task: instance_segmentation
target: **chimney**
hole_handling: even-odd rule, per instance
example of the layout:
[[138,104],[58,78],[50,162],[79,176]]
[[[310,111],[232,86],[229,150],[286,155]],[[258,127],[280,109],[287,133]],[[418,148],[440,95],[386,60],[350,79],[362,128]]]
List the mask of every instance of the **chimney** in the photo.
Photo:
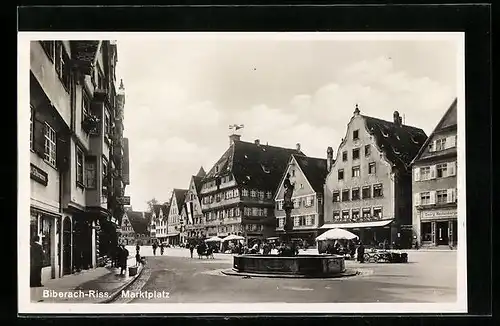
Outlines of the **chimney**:
[[229,136],[230,141],[230,145],[234,144],[236,141],[240,141],[240,137],[242,136],[235,134],[233,134]]
[[401,126],[402,122],[402,118],[400,116],[398,111],[394,111],[393,116],[394,124],[398,126]]
[[333,164],[333,149],[332,147],[328,147],[327,150],[327,171],[330,172]]
[[260,140],[258,139],[257,138],[254,142],[255,144],[259,146],[260,144]]
[[297,143],[296,146],[296,150],[300,152],[301,148],[301,147],[300,143]]

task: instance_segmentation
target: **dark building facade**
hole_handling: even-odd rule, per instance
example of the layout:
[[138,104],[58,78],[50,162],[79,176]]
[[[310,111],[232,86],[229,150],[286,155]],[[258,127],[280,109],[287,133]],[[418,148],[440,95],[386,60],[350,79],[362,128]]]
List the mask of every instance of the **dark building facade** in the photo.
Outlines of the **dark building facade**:
[[260,240],[275,235],[276,226],[274,215],[274,195],[292,154],[304,155],[299,148],[291,149],[261,144],[259,140],[252,142],[241,141],[239,135],[233,134],[230,138],[230,146],[203,179],[200,194],[200,198],[205,229],[203,236],[217,236],[222,237],[232,234],[240,235],[249,240],[256,239]]
[[455,99],[420,150],[412,162],[413,170],[413,230],[415,239],[423,247],[433,247],[442,245],[453,247],[457,245],[457,217],[457,137],[457,100]]

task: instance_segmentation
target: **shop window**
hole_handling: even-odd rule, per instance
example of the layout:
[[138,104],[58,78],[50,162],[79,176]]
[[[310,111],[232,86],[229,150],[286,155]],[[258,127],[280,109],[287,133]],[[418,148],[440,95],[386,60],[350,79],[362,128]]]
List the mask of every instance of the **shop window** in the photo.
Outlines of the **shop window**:
[[41,241],[43,252],[43,267],[46,267],[51,266],[51,245],[52,247],[51,231],[52,223],[51,218],[42,217],[41,224]]
[[373,186],[373,196],[374,198],[378,197],[382,197],[383,195],[383,189],[382,184],[378,184]]
[[351,159],[356,160],[360,158],[360,151],[358,147],[357,149],[353,149],[352,153],[353,157],[353,158]]
[[342,199],[343,203],[345,201],[349,201],[349,190],[343,190],[342,193]]
[[421,225],[421,241],[429,242],[432,241],[432,227],[430,222],[422,222]]
[[362,197],[363,199],[367,199],[371,198],[371,187],[369,186],[364,186],[362,189]]
[[352,190],[351,199],[354,200],[359,200],[360,198],[360,189],[358,188],[353,188]]

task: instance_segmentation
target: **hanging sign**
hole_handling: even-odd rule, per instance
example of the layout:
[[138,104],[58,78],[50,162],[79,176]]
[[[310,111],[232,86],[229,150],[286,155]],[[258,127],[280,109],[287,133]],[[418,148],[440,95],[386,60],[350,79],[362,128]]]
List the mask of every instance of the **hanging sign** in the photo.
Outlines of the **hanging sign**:
[[30,178],[41,184],[45,186],[47,186],[48,182],[48,174],[44,171],[33,164],[30,164]]

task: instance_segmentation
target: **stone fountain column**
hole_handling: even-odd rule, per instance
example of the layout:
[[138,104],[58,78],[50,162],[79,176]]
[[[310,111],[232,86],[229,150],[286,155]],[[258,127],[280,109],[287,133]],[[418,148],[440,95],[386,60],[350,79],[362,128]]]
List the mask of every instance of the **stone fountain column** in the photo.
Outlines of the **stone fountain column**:
[[290,181],[290,176],[288,173],[284,181],[285,193],[284,192],[283,208],[285,212],[284,234],[281,240],[284,242],[286,249],[283,255],[289,256],[291,255],[295,255],[295,250],[294,246],[291,241],[291,237],[290,233],[293,228],[293,221],[291,216],[291,212],[294,206],[293,205],[292,197],[294,188],[294,186]]

